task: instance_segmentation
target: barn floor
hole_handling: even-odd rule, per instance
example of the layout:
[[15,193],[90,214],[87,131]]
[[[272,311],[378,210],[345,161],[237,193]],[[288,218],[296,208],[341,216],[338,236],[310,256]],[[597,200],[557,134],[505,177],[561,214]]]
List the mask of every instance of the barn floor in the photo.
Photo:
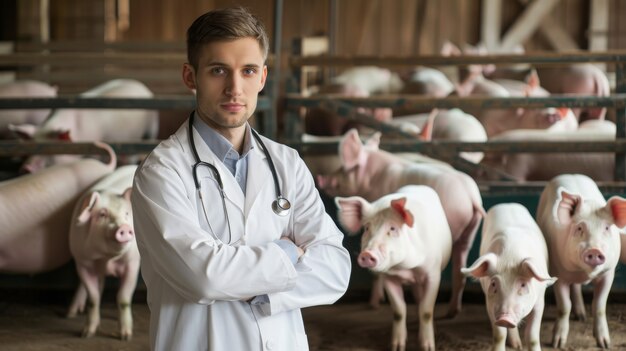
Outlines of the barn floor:
[[[116,308],[113,304],[107,303],[103,306],[101,327],[96,337],[82,340],[79,336],[84,320],[84,315],[73,319],[64,318],[65,306],[61,304],[12,302],[0,302],[0,350],[11,351],[50,351],[85,350],[100,351],[119,350],[132,351],[149,349],[148,334],[149,311],[145,304],[138,303],[133,306],[134,324],[134,339],[128,343],[117,340]],[[371,309],[364,303],[339,303],[332,306],[308,308],[303,311],[311,350],[344,351],[388,350],[390,331],[391,312],[387,304],[376,310]],[[466,304],[462,313],[454,320],[436,320],[436,341],[438,350],[488,350],[491,333],[483,304]],[[612,340],[612,350],[626,350],[626,304],[613,305],[608,310],[609,324]],[[567,350],[597,350],[592,334],[592,325],[590,320],[586,322],[572,321]],[[542,329],[543,350],[554,350],[546,345],[551,336],[552,323],[556,313],[554,305],[548,305]],[[417,334],[416,305],[410,305],[409,320],[409,350],[417,350]],[[443,315],[446,305],[437,305],[436,315]]]

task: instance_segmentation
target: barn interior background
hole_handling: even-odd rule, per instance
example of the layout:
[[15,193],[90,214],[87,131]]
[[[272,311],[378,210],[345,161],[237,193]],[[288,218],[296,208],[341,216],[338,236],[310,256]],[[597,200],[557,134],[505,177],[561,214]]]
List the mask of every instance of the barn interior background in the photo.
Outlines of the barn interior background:
[[[291,59],[301,53],[314,54],[321,52],[343,57],[413,57],[438,55],[444,43],[450,41],[458,45],[483,43],[491,53],[508,53],[520,43],[527,53],[559,52],[574,53],[601,52],[626,48],[626,9],[626,4],[618,0],[579,1],[575,0],[490,0],[474,1],[452,0],[375,0],[361,1],[339,0],[257,0],[227,1],[193,0],[182,2],[175,0],[9,0],[0,2],[0,81],[35,79],[58,85],[60,95],[71,96],[112,78],[125,77],[141,80],[159,97],[182,97],[183,102],[191,99],[180,80],[180,70],[185,58],[185,29],[198,15],[210,9],[238,4],[248,7],[264,20],[272,41],[278,32],[281,39],[272,45],[270,63],[272,72],[278,72],[274,95],[268,92],[270,108],[279,112],[273,121],[265,121],[266,131],[278,138],[285,136],[285,112],[282,102],[288,91],[298,91],[303,72],[292,67]],[[45,288],[58,289],[73,288],[76,280],[70,269],[32,277],[0,275],[0,285],[9,288]],[[187,116],[193,106],[184,104],[169,106],[158,105],[161,118],[161,138],[170,134]],[[507,196],[508,201],[536,201],[536,193]],[[354,287],[368,288],[366,272],[356,273]],[[604,64],[614,89],[616,85],[615,65]],[[626,289],[626,278],[620,275],[615,283],[615,290]],[[503,200],[500,196],[485,197],[486,207]],[[325,74],[337,74],[342,68],[324,67]]]

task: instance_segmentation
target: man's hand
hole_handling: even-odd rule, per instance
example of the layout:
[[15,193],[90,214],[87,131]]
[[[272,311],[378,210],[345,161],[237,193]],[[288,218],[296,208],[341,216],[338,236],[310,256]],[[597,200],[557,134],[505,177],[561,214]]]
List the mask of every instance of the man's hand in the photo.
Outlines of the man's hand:
[[295,244],[295,241],[294,243],[292,239],[287,236],[284,236],[280,238],[280,240],[284,240],[292,242],[296,247],[298,254],[298,259],[304,254],[304,250]]

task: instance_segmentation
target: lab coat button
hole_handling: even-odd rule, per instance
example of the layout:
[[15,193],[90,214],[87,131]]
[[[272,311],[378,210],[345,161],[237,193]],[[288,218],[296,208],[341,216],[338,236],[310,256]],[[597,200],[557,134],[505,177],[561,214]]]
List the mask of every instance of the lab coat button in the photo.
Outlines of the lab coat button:
[[272,340],[268,340],[266,343],[266,346],[267,350],[272,350],[274,347],[274,342]]

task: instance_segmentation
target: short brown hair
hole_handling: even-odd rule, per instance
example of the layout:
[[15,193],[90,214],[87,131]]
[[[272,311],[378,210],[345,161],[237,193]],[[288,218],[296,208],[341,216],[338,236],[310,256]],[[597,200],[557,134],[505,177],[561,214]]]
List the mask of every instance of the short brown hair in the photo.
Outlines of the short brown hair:
[[187,30],[187,60],[196,70],[198,67],[199,53],[202,46],[215,41],[231,40],[249,37],[255,38],[259,44],[263,55],[264,60],[267,58],[269,46],[269,40],[263,24],[259,19],[245,8],[241,7],[232,7],[223,9],[213,10],[206,13],[197,18]]

